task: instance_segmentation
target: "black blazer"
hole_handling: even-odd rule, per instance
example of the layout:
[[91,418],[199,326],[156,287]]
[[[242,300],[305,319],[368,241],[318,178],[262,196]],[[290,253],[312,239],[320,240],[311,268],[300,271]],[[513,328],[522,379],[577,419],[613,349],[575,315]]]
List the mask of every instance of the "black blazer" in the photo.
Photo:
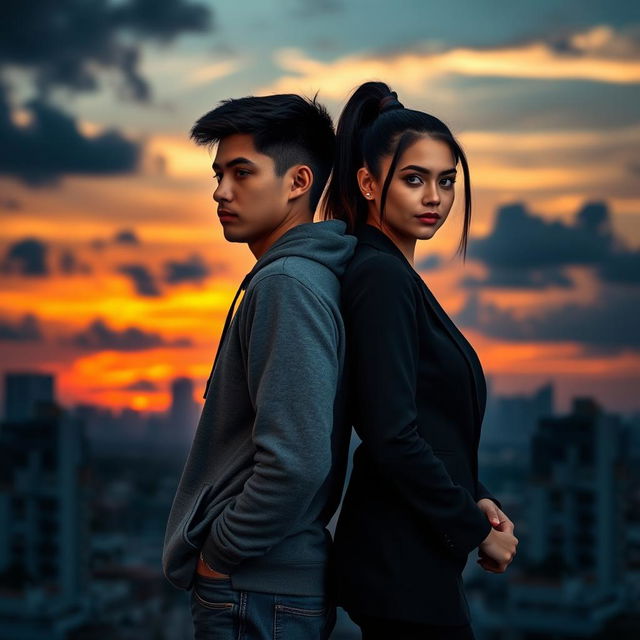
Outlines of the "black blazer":
[[370,225],[361,225],[354,231],[360,241],[343,279],[342,300],[347,337],[351,421],[363,442],[354,453],[353,468],[335,533],[333,583],[338,604],[352,611],[374,616],[445,625],[469,623],[469,612],[460,575],[469,555],[488,535],[492,527],[475,502],[484,496],[495,500],[477,478],[477,451],[486,399],[486,385],[480,363],[471,345],[466,341],[403,254],[385,234]]

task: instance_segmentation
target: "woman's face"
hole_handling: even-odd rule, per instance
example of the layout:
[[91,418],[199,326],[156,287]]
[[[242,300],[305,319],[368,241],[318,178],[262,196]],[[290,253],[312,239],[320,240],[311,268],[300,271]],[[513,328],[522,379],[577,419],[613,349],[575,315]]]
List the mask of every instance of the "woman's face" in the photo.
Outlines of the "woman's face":
[[[387,194],[383,218],[385,230],[402,243],[431,238],[444,223],[451,209],[454,199],[454,186],[456,171],[453,153],[447,143],[424,136],[409,146],[398,160]],[[380,176],[378,180],[369,175],[366,169],[361,169],[358,175],[361,189],[364,197],[375,205],[369,208],[369,221],[377,225],[379,218],[382,187],[393,156],[386,156],[381,159]]]

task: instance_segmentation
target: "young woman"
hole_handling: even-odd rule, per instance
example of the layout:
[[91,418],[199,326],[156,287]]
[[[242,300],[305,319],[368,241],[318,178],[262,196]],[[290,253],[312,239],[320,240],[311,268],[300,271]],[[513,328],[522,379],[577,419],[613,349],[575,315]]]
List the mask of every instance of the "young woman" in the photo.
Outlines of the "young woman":
[[469,170],[464,154],[446,125],[432,115],[404,108],[386,84],[370,82],[361,85],[349,100],[339,120],[337,160],[324,203],[325,217],[343,219],[359,241],[343,280],[342,298],[350,373],[352,422],[362,442],[354,454],[353,470],[336,530],[334,585],[338,602],[362,629],[364,639],[467,639],[474,638],[461,577],[469,552],[478,547],[480,564],[487,571],[503,573],[517,551],[512,523],[477,477],[477,451],[487,392],[481,366],[475,353],[413,267],[416,241],[430,239],[445,222],[453,203],[457,163],[464,172],[465,212],[460,251],[465,254],[471,213]]

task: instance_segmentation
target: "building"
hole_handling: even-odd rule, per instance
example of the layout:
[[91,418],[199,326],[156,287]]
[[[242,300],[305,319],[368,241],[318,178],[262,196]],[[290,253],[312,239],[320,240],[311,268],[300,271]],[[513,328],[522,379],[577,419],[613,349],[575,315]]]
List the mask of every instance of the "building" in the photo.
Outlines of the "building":
[[577,399],[569,416],[541,418],[532,439],[526,520],[516,533],[520,540],[516,561],[517,569],[510,574],[504,608],[491,610],[488,602],[480,613],[480,624],[489,629],[509,629],[500,637],[512,639],[545,638],[589,638],[600,632],[607,622],[630,607],[625,582],[625,458],[623,431],[618,417],[604,413],[592,399]]
[[0,466],[0,637],[15,640],[56,640],[66,638],[71,630],[83,624],[89,616],[88,586],[89,582],[89,504],[87,452],[82,423],[70,417],[54,405],[40,404],[40,411],[29,420],[8,421],[0,425],[0,449],[2,458]]
[[40,403],[49,404],[54,401],[54,377],[48,374],[32,373],[8,373],[5,377],[5,419],[9,422],[21,422],[29,420],[34,416]]
[[523,394],[508,396],[492,396],[490,392],[492,383],[488,380],[489,394],[486,413],[483,423],[482,441],[491,446],[510,447],[527,449],[540,419],[552,416],[554,412],[554,390],[552,384],[545,385],[529,395]]

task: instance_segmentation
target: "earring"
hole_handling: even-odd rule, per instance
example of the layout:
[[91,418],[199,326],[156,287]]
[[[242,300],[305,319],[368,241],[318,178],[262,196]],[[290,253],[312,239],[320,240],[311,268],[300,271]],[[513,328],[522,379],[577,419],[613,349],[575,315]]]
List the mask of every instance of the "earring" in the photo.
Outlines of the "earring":
[[372,197],[371,196],[370,192],[368,192],[364,195],[368,198]]

